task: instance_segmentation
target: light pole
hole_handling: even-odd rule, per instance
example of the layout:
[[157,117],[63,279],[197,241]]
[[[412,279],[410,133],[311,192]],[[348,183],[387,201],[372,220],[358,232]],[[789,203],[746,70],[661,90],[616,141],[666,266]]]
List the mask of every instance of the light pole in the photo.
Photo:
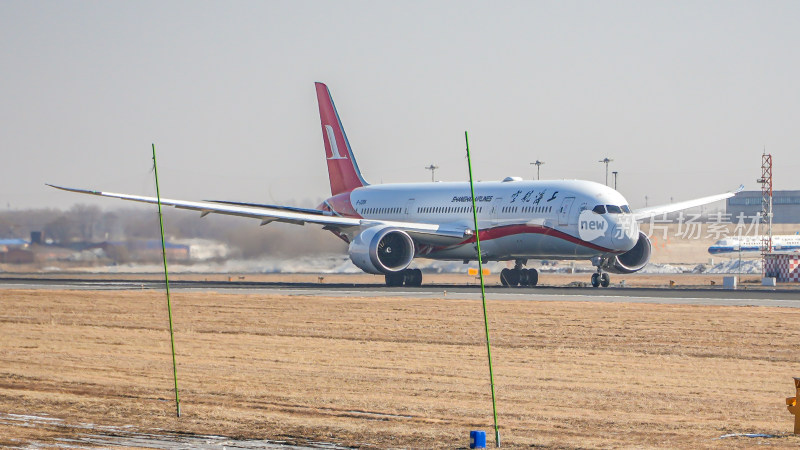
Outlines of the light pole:
[[539,180],[540,178],[540,166],[546,163],[537,159],[535,162],[531,162],[530,164],[532,165],[536,165],[537,167],[537,178],[535,179]]
[[617,179],[618,171],[614,171],[612,172],[613,176],[614,184],[614,189],[617,190]]
[[599,160],[599,162],[604,163],[605,163],[605,183],[607,187],[608,185],[608,164],[614,160],[607,157],[606,156],[603,160]]
[[434,178],[435,170],[439,168],[439,166],[432,164],[431,165],[424,168],[431,171],[431,181],[434,182],[435,180]]
[[644,196],[645,200],[645,207],[649,206],[648,205],[648,196],[646,195]]

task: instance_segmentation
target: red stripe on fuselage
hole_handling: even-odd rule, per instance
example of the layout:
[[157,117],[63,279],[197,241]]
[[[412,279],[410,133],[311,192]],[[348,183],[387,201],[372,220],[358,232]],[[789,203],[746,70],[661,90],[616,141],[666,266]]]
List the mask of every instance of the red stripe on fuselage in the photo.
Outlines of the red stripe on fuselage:
[[[609,249],[583,240],[563,232],[550,228],[539,225],[513,224],[480,230],[479,233],[481,241],[486,241],[490,240],[518,234],[542,234],[552,236],[579,245],[606,253],[623,253],[620,251]],[[457,245],[462,245],[472,243],[476,241],[476,237],[474,235]]]

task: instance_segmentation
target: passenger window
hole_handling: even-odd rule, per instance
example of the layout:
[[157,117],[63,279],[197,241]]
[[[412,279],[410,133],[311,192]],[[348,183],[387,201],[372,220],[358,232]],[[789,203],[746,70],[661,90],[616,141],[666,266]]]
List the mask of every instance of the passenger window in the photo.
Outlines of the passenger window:
[[621,208],[619,206],[613,205],[606,205],[606,207],[608,211],[608,213],[613,214],[621,214],[622,212]]
[[594,212],[598,214],[605,214],[606,212],[605,206],[603,205],[597,205],[591,210]]

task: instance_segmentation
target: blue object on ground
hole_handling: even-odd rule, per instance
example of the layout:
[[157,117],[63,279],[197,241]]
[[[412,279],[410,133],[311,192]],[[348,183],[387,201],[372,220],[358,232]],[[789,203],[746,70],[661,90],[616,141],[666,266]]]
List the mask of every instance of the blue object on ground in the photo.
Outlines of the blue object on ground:
[[469,449],[475,449],[486,448],[486,435],[485,431],[470,431],[470,444]]

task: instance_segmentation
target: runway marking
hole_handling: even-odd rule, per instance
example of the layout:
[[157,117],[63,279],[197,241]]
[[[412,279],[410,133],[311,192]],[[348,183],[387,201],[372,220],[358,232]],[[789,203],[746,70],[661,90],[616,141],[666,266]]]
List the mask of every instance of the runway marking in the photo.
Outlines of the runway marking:
[[[631,303],[743,306],[767,306],[800,308],[800,290],[783,289],[776,291],[757,290],[685,289],[634,288],[600,290],[594,291],[583,288],[573,288],[550,286],[542,286],[525,290],[495,287],[490,287],[487,292],[488,301],[550,301]],[[352,286],[316,284],[236,283],[187,281],[174,282],[174,290],[184,292],[212,292],[230,294],[277,294],[289,296],[343,297],[402,298],[476,300],[481,297],[474,286],[430,286],[421,288],[403,289],[387,288],[382,285],[360,285]],[[0,289],[102,290],[162,290],[159,280],[108,280],[30,279],[18,278],[5,280],[0,277]]]

